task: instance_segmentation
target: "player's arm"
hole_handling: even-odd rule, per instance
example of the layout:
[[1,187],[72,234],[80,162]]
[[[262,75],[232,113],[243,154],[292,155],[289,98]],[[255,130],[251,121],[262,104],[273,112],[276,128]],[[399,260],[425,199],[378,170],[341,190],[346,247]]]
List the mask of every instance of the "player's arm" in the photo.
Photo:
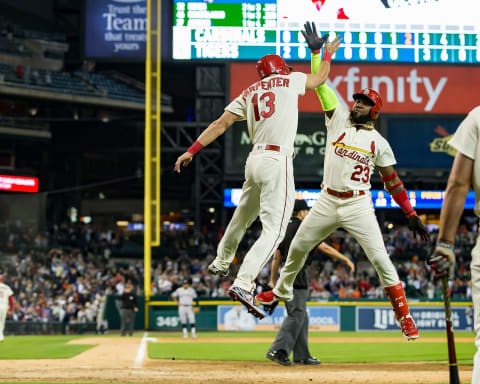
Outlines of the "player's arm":
[[178,158],[175,164],[174,170],[180,174],[181,166],[186,167],[192,160],[194,155],[203,148],[212,142],[221,135],[235,122],[243,119],[243,118],[229,111],[224,111],[224,113],[216,120],[211,123],[200,135],[187,151]]
[[311,90],[315,89],[326,82],[330,71],[331,57],[338,49],[340,46],[341,39],[338,35],[334,41],[325,45],[323,59],[318,67],[316,72],[312,71],[312,73],[307,75],[306,86],[305,85],[306,90]]
[[355,267],[351,260],[331,246],[324,242],[322,242],[317,246],[317,250],[318,250],[330,257],[341,262],[345,264],[350,272],[353,272],[355,269]]
[[13,295],[10,295],[8,298],[9,305],[8,312],[8,313],[12,313],[13,312],[14,304]]
[[387,166],[385,167],[379,167],[379,171],[381,176],[381,179],[384,183],[385,190],[391,195],[393,199],[400,207],[405,214],[409,221],[409,225],[414,233],[414,235],[418,233],[423,240],[429,240],[429,235],[427,231],[410,202],[405,188],[397,173],[392,166]]
[[270,279],[269,284],[268,282],[269,287],[274,288],[276,284],[278,277],[278,273],[282,256],[282,252],[278,249],[277,249],[274,254],[273,258],[272,259],[271,268]]
[[472,183],[472,177],[474,164],[474,160],[466,156],[460,152],[457,152],[448,181],[440,216],[440,225],[437,243],[434,251],[432,255],[428,257],[427,262],[435,273],[436,277],[448,273],[452,279],[455,271],[455,263],[454,242],[461,215],[462,215],[466,198]]
[[[320,38],[317,33],[316,28],[314,23],[306,22],[305,25],[305,31],[302,32],[308,45],[311,50],[311,73],[318,73],[319,69],[322,65],[322,61],[320,53],[321,48],[328,38],[328,34]],[[337,97],[331,88],[325,82],[315,88],[315,90],[323,108],[328,118],[331,118],[339,102]],[[325,54],[324,50],[324,59],[331,59],[331,56]]]

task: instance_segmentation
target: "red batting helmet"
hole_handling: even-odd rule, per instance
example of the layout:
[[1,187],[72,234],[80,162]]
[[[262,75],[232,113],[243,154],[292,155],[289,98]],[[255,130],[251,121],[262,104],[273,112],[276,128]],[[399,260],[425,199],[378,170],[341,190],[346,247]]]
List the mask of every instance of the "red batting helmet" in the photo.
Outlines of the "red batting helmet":
[[292,71],[292,67],[287,66],[283,58],[278,55],[271,54],[263,57],[259,60],[256,65],[257,71],[261,79],[262,79],[271,74],[275,73],[283,75],[288,75]]
[[353,94],[353,99],[356,100],[360,98],[368,101],[372,106],[370,112],[370,116],[372,120],[376,120],[382,107],[382,100],[379,94],[375,90],[368,88],[364,88],[360,92]]

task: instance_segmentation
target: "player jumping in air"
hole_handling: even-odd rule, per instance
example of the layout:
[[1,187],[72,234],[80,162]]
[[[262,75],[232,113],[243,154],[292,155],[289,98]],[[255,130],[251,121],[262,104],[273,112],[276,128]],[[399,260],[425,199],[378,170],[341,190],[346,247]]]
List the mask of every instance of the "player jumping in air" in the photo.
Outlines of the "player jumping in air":
[[238,300],[255,316],[259,318],[265,317],[263,310],[256,305],[253,294],[256,277],[269,260],[283,239],[293,208],[295,197],[293,170],[294,141],[298,123],[298,96],[304,94],[306,90],[312,90],[325,82],[330,70],[331,55],[341,46],[338,37],[324,48],[324,59],[315,74],[294,73],[279,55],[266,55],[257,62],[257,70],[260,80],[244,90],[240,95],[227,106],[221,117],[210,124],[187,151],[178,158],[175,165],[175,171],[180,172],[181,166],[187,166],[192,160],[195,154],[222,134],[236,121],[247,120],[248,130],[253,146],[246,162],[245,174],[246,178],[242,188],[242,196],[217,250],[217,256],[209,267],[209,272],[218,275],[226,275],[235,256],[238,245],[246,230],[259,215],[262,223],[262,233],[246,255],[233,284],[228,293],[234,300]]
[[[419,338],[418,330],[409,311],[404,291],[396,270],[385,248],[382,234],[375,215],[370,193],[370,177],[377,166],[386,189],[408,218],[411,229],[425,241],[430,237],[411,205],[404,187],[393,167],[396,161],[389,144],[374,128],[374,122],[378,117],[382,104],[380,96],[376,91],[366,88],[353,95],[355,102],[351,111],[342,106],[333,92],[326,83],[318,87],[316,91],[326,115],[327,137],[324,164],[324,175],[321,193],[313,208],[300,226],[291,244],[286,262],[279,279],[274,289],[255,296],[260,303],[268,305],[277,300],[291,300],[293,295],[293,283],[298,272],[302,268],[307,254],[321,241],[337,228],[342,227],[356,239],[375,268],[393,307],[397,321],[405,337],[409,340]],[[312,52],[312,71],[314,74],[320,63],[319,51],[321,47],[315,27],[306,22],[304,35]]]

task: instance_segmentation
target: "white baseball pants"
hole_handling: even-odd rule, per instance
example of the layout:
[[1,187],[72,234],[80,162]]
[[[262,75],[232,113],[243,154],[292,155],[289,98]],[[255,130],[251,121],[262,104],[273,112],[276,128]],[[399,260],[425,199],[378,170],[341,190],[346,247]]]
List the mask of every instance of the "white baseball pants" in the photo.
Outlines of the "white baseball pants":
[[8,312],[8,308],[6,307],[0,307],[0,341],[3,341],[4,337],[4,331],[7,313]]
[[475,344],[477,351],[474,356],[474,363],[471,384],[480,384],[480,249],[479,238],[477,237],[476,244],[472,251],[471,273],[472,291],[472,296],[474,311],[474,328],[476,337],[475,340]]
[[239,243],[244,235],[246,230],[259,215],[262,225],[262,231],[260,236],[247,253],[244,259],[233,285],[250,292],[255,289],[254,280],[273,254],[284,237],[292,212],[295,198],[295,192],[292,157],[283,153],[267,150],[252,151],[247,159],[245,171],[245,181],[242,188],[242,196],[217,250],[217,255],[214,265],[223,270],[228,269],[235,255]]
[[290,246],[289,253],[284,267],[274,290],[275,295],[282,299],[289,300],[293,299],[293,283],[296,276],[303,266],[307,255],[314,247],[336,229],[341,227],[351,234],[358,242],[375,268],[384,287],[399,284],[399,277],[385,247],[382,234],[375,215],[370,193],[360,196],[348,198],[342,198],[330,195],[324,189],[310,211],[302,222]]
[[187,324],[187,319],[190,325],[194,325],[195,323],[195,316],[192,310],[192,306],[184,306],[180,305],[178,311],[181,323],[183,324]]

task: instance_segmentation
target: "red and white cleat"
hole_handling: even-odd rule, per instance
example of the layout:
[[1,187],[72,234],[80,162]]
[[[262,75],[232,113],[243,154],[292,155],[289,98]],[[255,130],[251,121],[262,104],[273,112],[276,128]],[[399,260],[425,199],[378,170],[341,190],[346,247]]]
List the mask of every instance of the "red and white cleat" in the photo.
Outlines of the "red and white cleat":
[[410,341],[411,340],[416,340],[419,336],[419,332],[414,321],[412,316],[410,314],[403,316],[400,320],[400,327],[403,334],[405,338],[406,338]]
[[268,291],[262,292],[256,295],[255,297],[257,301],[258,302],[263,305],[271,305],[275,302],[279,300],[274,294],[272,289]]

